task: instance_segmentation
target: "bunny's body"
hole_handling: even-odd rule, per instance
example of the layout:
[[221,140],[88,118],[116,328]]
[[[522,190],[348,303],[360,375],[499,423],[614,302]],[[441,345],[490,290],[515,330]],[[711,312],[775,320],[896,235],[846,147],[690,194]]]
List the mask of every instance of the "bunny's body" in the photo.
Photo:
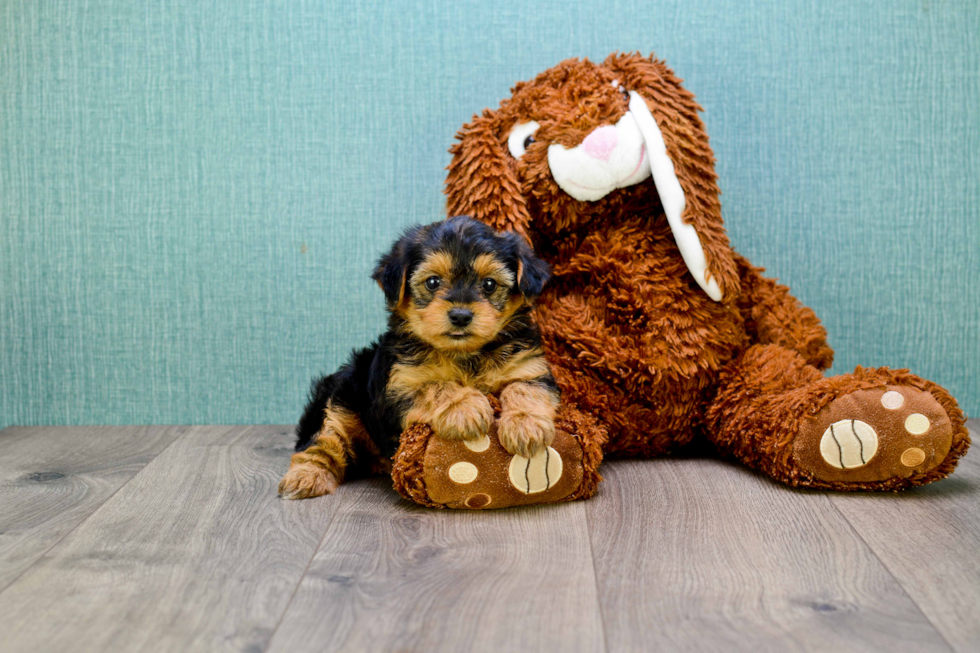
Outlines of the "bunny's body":
[[815,314],[731,249],[722,221],[712,153],[693,97],[662,62],[633,55],[612,55],[602,64],[571,59],[514,88],[513,96],[467,125],[458,134],[446,186],[449,214],[469,214],[497,228],[512,229],[527,237],[554,272],[536,310],[547,356],[565,401],[597,418],[608,430],[607,454],[655,456],[702,434],[745,463],[789,484],[842,489],[898,489],[946,477],[970,443],[961,412],[945,389],[903,371],[859,368],[852,374],[825,378],[833,353]]

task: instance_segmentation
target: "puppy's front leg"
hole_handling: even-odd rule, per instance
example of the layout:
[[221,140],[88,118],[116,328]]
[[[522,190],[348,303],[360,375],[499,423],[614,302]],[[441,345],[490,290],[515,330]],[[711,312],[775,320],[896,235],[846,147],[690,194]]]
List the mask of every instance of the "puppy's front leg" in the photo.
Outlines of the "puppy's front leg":
[[492,408],[486,396],[477,389],[450,382],[439,382],[425,385],[415,396],[404,420],[406,427],[414,423],[429,423],[437,436],[447,439],[462,439],[467,440],[478,439],[488,433],[494,417]]
[[530,458],[551,444],[555,435],[554,419],[559,402],[559,395],[555,389],[543,383],[521,381],[512,383],[506,386],[500,394],[501,414],[498,426],[498,437],[501,444],[508,452]]
[[350,411],[330,401],[324,410],[324,418],[322,426],[315,439],[305,450],[292,455],[289,469],[279,483],[279,494],[285,499],[299,499],[315,497],[333,493],[343,481],[346,469],[354,454],[354,439],[358,433],[363,433],[364,429],[359,417]]

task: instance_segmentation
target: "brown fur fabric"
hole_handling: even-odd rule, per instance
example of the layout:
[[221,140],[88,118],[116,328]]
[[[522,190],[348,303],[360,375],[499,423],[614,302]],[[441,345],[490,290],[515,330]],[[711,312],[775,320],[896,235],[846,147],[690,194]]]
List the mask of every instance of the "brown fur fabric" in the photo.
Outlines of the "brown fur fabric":
[[[601,64],[572,58],[513,88],[513,94],[496,109],[484,111],[458,132],[445,187],[449,215],[469,214],[497,228],[513,230],[525,236],[552,267],[553,276],[538,302],[536,314],[548,360],[566,404],[608,429],[607,456],[656,456],[705,434],[725,453],[790,485],[826,488],[893,490],[946,477],[969,445],[963,414],[945,389],[903,371],[857,369],[854,373],[825,379],[833,354],[816,314],[731,249],[722,219],[713,155],[695,100],[663,62],[635,54],[613,54]],[[822,470],[800,463],[797,438],[814,438],[821,409],[856,390],[878,387],[877,403],[887,386],[909,387],[908,413],[922,402],[941,405],[949,419],[934,422],[925,437],[951,442],[947,456],[938,464],[897,470],[894,477],[868,482],[827,481]],[[551,148],[577,148],[601,127],[617,125],[630,110],[630,91],[637,92],[657,123],[684,197],[683,222],[695,227],[706,262],[706,278],[717,282],[723,298],[715,302],[696,284],[678,246],[652,178],[611,190],[595,201],[575,200],[554,177]],[[865,419],[876,432],[881,449],[915,445],[912,434],[872,420],[870,410],[847,414],[852,424]],[[507,147],[512,129],[532,121],[539,125],[518,157]]]
[[405,498],[425,506],[444,509],[444,505],[436,503],[430,499],[425,483],[424,457],[426,449],[433,434],[432,428],[428,424],[416,423],[408,428],[401,434],[399,447],[394,457],[392,471],[393,487]]
[[595,493],[602,478],[598,471],[599,466],[603,458],[603,448],[607,441],[607,432],[594,418],[570,405],[560,406],[555,422],[556,428],[574,435],[582,449],[583,478],[580,487],[564,500],[568,501],[591,498]]

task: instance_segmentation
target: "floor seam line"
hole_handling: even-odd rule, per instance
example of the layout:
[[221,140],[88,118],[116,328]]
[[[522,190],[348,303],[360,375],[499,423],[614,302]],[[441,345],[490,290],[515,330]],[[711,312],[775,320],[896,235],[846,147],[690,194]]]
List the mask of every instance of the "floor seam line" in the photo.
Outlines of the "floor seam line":
[[602,634],[603,650],[607,653],[611,650],[609,645],[604,610],[599,588],[599,582],[591,523],[587,506],[583,506],[587,533],[589,544],[589,550],[593,571],[593,584],[595,589],[598,612]]
[[8,583],[4,587],[0,588],[0,594],[4,593],[32,569],[51,551],[65,540],[70,535],[88,521],[125,487],[131,482],[161,455],[177,442],[187,432],[193,427],[186,427],[187,430],[175,436],[173,440],[162,449],[150,460],[137,471],[133,475],[102,501],[96,509],[76,524],[44,551],[41,555],[19,574]]
[[[272,631],[266,644],[263,649],[263,653],[268,651],[297,594],[299,589],[322,546],[340,510],[340,506],[337,506],[327,525],[297,583],[275,626]],[[286,499],[280,499],[285,501]]]
[[828,501],[834,509],[844,520],[847,526],[872,554],[882,567],[894,581],[917,610],[946,644],[950,651],[954,653],[958,651],[947,638],[940,627],[926,614],[918,602],[909,594],[908,590],[885,561],[881,559],[877,552],[864,537],[851,521],[846,514],[844,514],[836,504],[833,496],[827,496]]

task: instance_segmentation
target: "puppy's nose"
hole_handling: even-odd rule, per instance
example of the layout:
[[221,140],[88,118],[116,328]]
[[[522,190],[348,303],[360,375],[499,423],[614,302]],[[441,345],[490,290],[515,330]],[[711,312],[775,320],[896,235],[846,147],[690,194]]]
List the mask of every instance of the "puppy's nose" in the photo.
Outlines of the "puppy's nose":
[[587,154],[593,158],[608,162],[611,154],[618,144],[617,132],[615,127],[607,125],[599,128],[595,130],[586,137],[582,144]]
[[473,313],[471,310],[462,308],[453,308],[449,310],[448,314],[450,322],[455,326],[460,327],[465,327],[472,321]]

